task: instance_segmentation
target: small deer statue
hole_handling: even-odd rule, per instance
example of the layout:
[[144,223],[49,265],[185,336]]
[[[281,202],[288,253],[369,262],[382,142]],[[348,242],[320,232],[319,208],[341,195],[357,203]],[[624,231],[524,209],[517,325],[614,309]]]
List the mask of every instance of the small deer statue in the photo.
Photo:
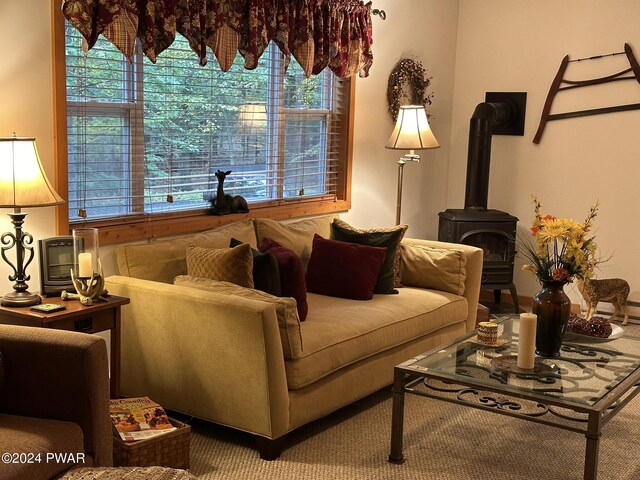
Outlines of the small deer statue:
[[608,321],[614,320],[619,313],[624,313],[624,319],[621,325],[626,325],[628,321],[628,310],[627,299],[630,289],[628,282],[619,278],[613,278],[600,280],[594,279],[590,279],[586,281],[579,279],[577,282],[578,289],[586,302],[587,309],[586,318],[590,319],[596,312],[597,303],[601,301],[611,303],[614,307],[614,311]]
[[218,169],[215,174],[218,180],[217,195],[211,199],[212,211],[213,215],[223,215],[233,213],[246,213],[249,211],[247,202],[241,195],[232,196],[224,193],[223,186],[225,178],[231,173],[231,170],[224,172]]

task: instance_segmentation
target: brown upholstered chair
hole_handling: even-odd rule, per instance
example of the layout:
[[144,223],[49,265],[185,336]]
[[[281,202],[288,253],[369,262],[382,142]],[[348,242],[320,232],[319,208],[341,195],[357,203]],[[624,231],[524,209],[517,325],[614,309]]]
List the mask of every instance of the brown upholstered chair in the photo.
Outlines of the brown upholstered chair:
[[[0,480],[27,479],[31,480],[50,479],[75,466],[110,466],[112,462],[112,429],[108,415],[109,387],[106,342],[101,338],[94,335],[51,329],[0,325],[0,453],[27,454],[16,458],[19,463],[0,463]],[[30,458],[34,463],[24,463]]]

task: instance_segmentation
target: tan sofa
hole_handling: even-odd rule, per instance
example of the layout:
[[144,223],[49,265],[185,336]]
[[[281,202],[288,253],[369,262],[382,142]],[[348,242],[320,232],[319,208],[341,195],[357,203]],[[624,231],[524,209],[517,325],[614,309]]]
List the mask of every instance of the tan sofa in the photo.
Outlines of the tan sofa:
[[[363,302],[308,293],[309,312],[305,322],[279,322],[274,303],[227,293],[171,284],[175,276],[186,274],[185,251],[188,245],[220,248],[228,246],[231,236],[256,246],[257,238],[270,237],[297,252],[305,262],[309,258],[313,232],[329,238],[332,216],[323,216],[283,225],[269,220],[245,220],[211,231],[173,240],[121,247],[117,252],[119,275],[107,278],[107,288],[111,293],[131,298],[131,303],[123,308],[122,331],[122,389],[125,395],[147,395],[168,408],[255,434],[262,458],[278,457],[288,432],[376,391],[392,382],[394,366],[474,328],[482,267],[482,251],[474,247],[413,239],[403,239],[403,246],[426,246],[458,252],[462,260],[461,295],[423,288],[403,287],[397,295],[374,295],[372,300]],[[403,254],[402,273],[415,278],[433,265],[406,264],[408,256]]]
[[70,468],[92,466],[110,466],[112,462],[112,428],[108,413],[109,399],[109,387],[106,343],[98,336],[55,329],[0,325],[0,452],[12,456],[0,464],[0,479],[18,479],[41,480],[55,478]]

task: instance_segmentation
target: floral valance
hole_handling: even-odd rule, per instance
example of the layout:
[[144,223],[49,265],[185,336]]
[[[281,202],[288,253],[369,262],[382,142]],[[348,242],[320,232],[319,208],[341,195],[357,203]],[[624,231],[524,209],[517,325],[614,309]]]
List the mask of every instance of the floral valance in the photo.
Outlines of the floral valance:
[[372,42],[371,2],[365,4],[357,0],[63,0],[62,13],[82,35],[91,49],[101,34],[117,47],[130,61],[133,57],[136,37],[140,42],[143,52],[153,63],[161,52],[171,45],[177,32],[186,38],[202,65],[206,64],[206,48],[211,48],[223,72],[230,70],[237,52],[243,56],[245,69],[257,68],[258,61],[270,42],[274,41],[284,54],[288,63],[291,56],[299,63],[307,77],[329,67],[338,77],[347,77],[357,73],[362,77],[366,77],[373,60],[371,48]]

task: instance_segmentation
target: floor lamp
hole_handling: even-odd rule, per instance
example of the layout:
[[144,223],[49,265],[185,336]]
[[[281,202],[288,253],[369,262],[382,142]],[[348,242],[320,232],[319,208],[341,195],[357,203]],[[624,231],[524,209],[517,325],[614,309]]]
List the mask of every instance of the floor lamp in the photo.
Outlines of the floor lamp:
[[[14,136],[9,138],[0,138],[0,208],[13,208],[13,212],[9,213],[15,232],[6,232],[0,237],[2,245],[0,253],[5,262],[12,268],[13,274],[9,276],[9,280],[14,282],[13,291],[3,296],[0,301],[1,305],[12,307],[25,307],[41,303],[41,296],[29,292],[27,282],[30,278],[26,273],[26,269],[33,259],[33,237],[22,229],[26,214],[21,209],[27,207],[39,207],[63,204],[63,200],[55,191],[47,179],[39,159],[34,138],[19,138]],[[9,260],[5,253],[15,247],[15,264]]]
[[409,153],[398,160],[398,182],[397,195],[396,224],[400,224],[401,214],[402,194],[403,172],[404,165],[408,162],[419,162],[420,156],[415,153],[415,150],[421,150],[439,148],[440,146],[432,132],[429,125],[426,112],[424,106],[411,105],[400,107],[396,124],[390,138],[385,147],[389,149],[409,150]]

